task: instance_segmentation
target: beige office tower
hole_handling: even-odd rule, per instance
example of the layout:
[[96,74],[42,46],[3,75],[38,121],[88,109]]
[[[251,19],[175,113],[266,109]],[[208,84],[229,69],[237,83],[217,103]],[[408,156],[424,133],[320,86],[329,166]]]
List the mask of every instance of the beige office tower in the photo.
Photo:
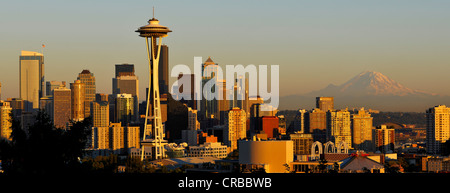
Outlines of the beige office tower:
[[31,111],[39,109],[39,99],[43,97],[44,79],[44,58],[43,54],[35,52],[27,51],[22,51],[19,60],[19,75],[20,97],[24,102],[24,111],[31,112]]
[[72,107],[71,102],[71,90],[67,88],[64,86],[60,86],[60,87],[53,90],[53,121],[56,128],[66,128],[67,124],[71,118],[71,111]]
[[329,111],[333,111],[334,109],[334,98],[332,97],[316,97],[316,108],[318,108],[325,112]]
[[362,109],[358,110],[358,114],[353,114],[352,117],[352,137],[353,147],[356,149],[360,150],[364,150],[367,152],[372,151],[373,144],[372,141],[373,118],[368,112],[363,109],[365,108],[360,108]]
[[450,137],[450,107],[446,107],[445,105],[441,105],[430,108],[426,111],[427,125],[427,132],[426,136],[427,152],[429,154],[438,154],[442,153],[442,146]]
[[10,115],[12,111],[12,109],[9,102],[5,102],[1,100],[0,101],[0,139],[6,139],[11,141],[12,139],[11,135],[12,131],[12,124]]
[[109,125],[109,105],[108,101],[93,101],[95,102],[91,102],[91,108],[90,106],[91,111],[93,126],[94,127],[108,127]]
[[85,107],[84,105],[85,93],[85,85],[83,82],[82,84],[80,80],[75,80],[74,83],[70,83],[71,95],[71,104],[72,106],[71,111],[72,119],[75,121],[82,121],[85,117],[84,111]]
[[352,144],[351,131],[351,127],[350,112],[347,109],[343,110],[331,111],[327,112],[327,138],[328,140],[333,142],[335,145],[339,145],[341,142],[345,142],[349,148],[350,148]]
[[245,111],[237,107],[236,107],[232,109],[231,109],[225,118],[226,118],[225,125],[226,130],[224,132],[224,142],[229,148],[230,146],[230,151],[233,151],[237,149],[237,141],[241,139],[245,139],[247,137],[246,134],[246,122],[247,118],[246,113]]
[[96,89],[95,78],[93,73],[92,73],[88,70],[84,70],[78,75],[77,79],[81,81],[81,83],[84,83],[85,85],[85,89],[84,108],[84,117],[89,117],[91,113],[90,112],[90,103],[94,101],[95,101]]

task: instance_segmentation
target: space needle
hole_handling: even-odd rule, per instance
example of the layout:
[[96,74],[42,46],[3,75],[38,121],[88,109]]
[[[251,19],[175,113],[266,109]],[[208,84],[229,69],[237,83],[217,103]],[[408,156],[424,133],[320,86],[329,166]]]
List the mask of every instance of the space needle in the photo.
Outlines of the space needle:
[[[147,99],[146,114],[145,118],[143,139],[141,142],[141,160],[144,160],[145,156],[145,147],[151,148],[152,161],[164,158],[164,145],[168,143],[163,137],[163,129],[160,104],[159,83],[158,70],[162,39],[163,37],[167,37],[169,32],[173,32],[167,27],[160,25],[158,20],[153,17],[153,18],[148,21],[149,24],[141,27],[134,32],[138,32],[140,37],[144,37],[146,40],[148,63],[149,61],[149,87],[147,95]],[[152,115],[149,117],[149,110],[151,104],[152,106]],[[150,118],[151,125],[146,124]],[[147,136],[150,132],[151,130],[151,135]]]

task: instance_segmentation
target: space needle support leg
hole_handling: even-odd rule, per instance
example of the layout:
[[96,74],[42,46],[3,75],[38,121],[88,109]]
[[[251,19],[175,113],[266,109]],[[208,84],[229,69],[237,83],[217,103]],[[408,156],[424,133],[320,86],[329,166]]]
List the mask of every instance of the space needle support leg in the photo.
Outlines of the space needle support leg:
[[[157,46],[155,45],[153,46],[157,49],[156,50],[152,49],[153,71],[153,104],[154,126],[155,136],[154,134],[155,140],[155,159],[162,159],[163,157],[163,148],[161,143],[163,139],[163,134],[162,121],[160,105],[159,82],[159,62],[161,46],[162,41],[162,37],[159,37],[159,41]],[[153,41],[156,45],[156,37],[152,37],[152,43]]]
[[[145,117],[144,128],[143,141],[147,140],[146,139],[147,130],[148,116],[150,101],[150,93],[151,77],[151,66],[150,53],[149,48],[148,37],[144,39],[146,39],[147,51],[147,53],[149,65],[149,87],[147,95],[146,113]],[[144,150],[144,146],[141,145],[142,150],[141,151],[141,161],[145,160],[144,159],[144,155],[145,151]]]

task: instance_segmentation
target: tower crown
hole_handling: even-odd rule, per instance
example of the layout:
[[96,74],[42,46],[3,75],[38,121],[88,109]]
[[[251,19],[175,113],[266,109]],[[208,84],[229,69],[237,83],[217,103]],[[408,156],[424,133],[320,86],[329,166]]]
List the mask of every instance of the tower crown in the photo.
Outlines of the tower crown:
[[168,27],[160,25],[158,20],[154,18],[153,18],[148,21],[149,24],[141,27],[138,30],[134,31],[140,33],[140,36],[143,37],[164,37],[168,36],[168,32],[172,32]]

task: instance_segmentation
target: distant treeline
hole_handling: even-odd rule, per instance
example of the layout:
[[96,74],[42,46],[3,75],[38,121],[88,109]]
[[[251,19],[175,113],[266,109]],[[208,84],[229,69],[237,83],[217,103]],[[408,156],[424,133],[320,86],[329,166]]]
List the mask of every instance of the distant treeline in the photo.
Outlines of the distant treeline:
[[[425,128],[426,126],[426,113],[424,112],[381,112],[379,113],[372,113],[373,120],[373,124],[374,126],[378,126],[382,124],[389,123],[405,124],[407,125],[412,124],[416,125],[416,128]],[[277,115],[284,115],[286,119],[287,128],[288,127],[289,127],[298,111],[294,110],[281,110],[283,111],[279,111]]]

